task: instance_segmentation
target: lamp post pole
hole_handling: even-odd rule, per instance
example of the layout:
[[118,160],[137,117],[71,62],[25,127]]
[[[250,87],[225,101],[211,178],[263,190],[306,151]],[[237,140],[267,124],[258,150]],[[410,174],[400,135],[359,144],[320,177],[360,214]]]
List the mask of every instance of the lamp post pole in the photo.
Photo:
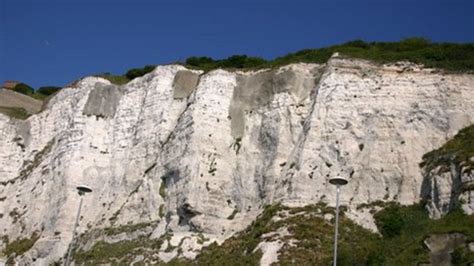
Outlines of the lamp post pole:
[[77,213],[74,225],[73,232],[73,236],[68,248],[67,256],[64,266],[69,266],[70,264],[70,258],[72,254],[72,251],[76,241],[76,233],[80,218],[80,215],[83,202],[83,196],[84,194],[92,192],[92,189],[87,186],[82,185],[77,187],[78,193],[80,197],[80,202]]
[[331,178],[329,181],[331,184],[336,185],[336,206],[335,223],[334,244],[333,265],[337,266],[337,257],[338,237],[339,215],[339,202],[340,190],[340,186],[343,185],[347,184],[348,182],[345,178],[341,177],[337,177]]
[[337,186],[336,191],[337,189],[336,202],[336,206],[335,225],[334,246],[333,265],[336,266],[337,264],[337,255],[338,237],[338,233],[339,215],[339,199],[340,189],[340,185],[335,185]]

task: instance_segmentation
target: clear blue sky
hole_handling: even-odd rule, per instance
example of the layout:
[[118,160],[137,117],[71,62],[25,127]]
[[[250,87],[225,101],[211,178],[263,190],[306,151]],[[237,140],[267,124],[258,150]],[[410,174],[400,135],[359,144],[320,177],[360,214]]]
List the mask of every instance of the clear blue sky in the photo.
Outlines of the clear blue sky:
[[356,39],[371,41],[394,41],[402,38],[416,36],[426,37],[434,41],[465,42],[474,42],[474,0],[468,0],[288,0],[236,0],[232,1],[218,0],[128,0],[0,0],[0,82],[7,79],[19,80],[36,87],[47,85],[63,85],[82,76],[103,72],[120,74],[133,67],[140,67],[146,64],[159,64],[182,60],[193,55],[205,55],[220,59],[237,53],[259,56],[269,59],[305,48],[317,48]]

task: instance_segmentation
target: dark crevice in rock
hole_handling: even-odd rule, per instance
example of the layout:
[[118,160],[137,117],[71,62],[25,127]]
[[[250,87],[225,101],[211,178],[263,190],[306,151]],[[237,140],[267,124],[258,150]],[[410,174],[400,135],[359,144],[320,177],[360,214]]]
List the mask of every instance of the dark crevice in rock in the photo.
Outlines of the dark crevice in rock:
[[191,219],[197,215],[200,215],[201,213],[195,210],[193,210],[192,206],[188,203],[184,203],[177,208],[177,214],[179,218],[178,224],[181,226],[189,226],[191,231],[195,231],[196,232],[198,231],[198,227],[191,222]]
[[[194,102],[190,101],[189,101],[186,106],[184,110],[182,111],[178,117],[177,121],[174,128],[173,129],[168,135],[163,142],[160,142],[162,148],[170,142],[174,137],[174,132],[179,132],[178,129],[180,125],[181,127],[181,123],[184,118],[184,116],[192,104]],[[187,126],[191,126],[193,122],[192,119],[188,124]]]
[[147,174],[153,169],[154,169],[157,164],[156,162],[154,163],[149,167],[145,170],[144,174],[146,175]]

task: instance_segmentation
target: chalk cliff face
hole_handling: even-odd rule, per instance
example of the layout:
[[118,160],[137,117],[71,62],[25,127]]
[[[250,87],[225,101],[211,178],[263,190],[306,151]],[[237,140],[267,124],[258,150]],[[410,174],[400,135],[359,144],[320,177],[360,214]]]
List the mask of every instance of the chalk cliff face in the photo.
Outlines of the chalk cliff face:
[[429,201],[427,207],[429,213],[432,218],[440,218],[460,203],[462,208],[466,214],[474,214],[474,168],[462,164],[451,164],[447,170],[445,167],[438,167],[429,171],[426,173],[425,188],[423,192],[426,192],[426,197]]
[[[423,154],[440,146],[462,128],[474,123],[474,74],[449,74],[407,63],[400,63],[380,66],[366,61],[334,57],[326,64],[294,64],[277,69],[254,72],[231,72],[220,70],[204,73],[175,65],[157,67],[154,71],[123,86],[116,86],[104,79],[93,77],[84,78],[73,87],[65,88],[49,101],[47,109],[25,121],[14,120],[0,114],[0,235],[8,236],[8,241],[33,237],[38,238],[31,249],[16,258],[19,263],[51,263],[64,257],[72,237],[72,230],[79,201],[75,188],[79,184],[89,185],[94,191],[85,197],[78,231],[90,237],[78,244],[85,250],[98,240],[111,242],[138,237],[125,234],[113,239],[97,232],[104,228],[141,225],[141,232],[151,239],[168,238],[156,252],[160,260],[166,261],[178,255],[191,258],[197,255],[201,247],[216,240],[220,242],[249,225],[264,205],[279,202],[292,206],[301,206],[322,201],[333,205],[336,189],[328,183],[329,176],[342,175],[349,179],[349,184],[343,188],[342,203],[349,207],[348,217],[369,228],[374,228],[372,217],[357,206],[379,200],[411,204],[419,201],[423,195],[422,186],[426,175],[419,166]],[[445,185],[448,191],[452,183]]]

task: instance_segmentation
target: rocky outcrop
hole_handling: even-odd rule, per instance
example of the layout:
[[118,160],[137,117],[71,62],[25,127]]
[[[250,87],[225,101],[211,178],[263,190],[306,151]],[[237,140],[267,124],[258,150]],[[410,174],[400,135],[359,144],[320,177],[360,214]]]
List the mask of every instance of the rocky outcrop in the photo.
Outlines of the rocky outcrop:
[[452,164],[447,171],[442,169],[443,167],[436,168],[430,171],[426,174],[426,198],[428,201],[427,208],[432,218],[440,218],[457,206],[460,206],[466,214],[474,214],[474,170],[463,166]]
[[440,218],[456,207],[461,207],[466,214],[474,214],[474,124],[463,129],[453,138],[439,148],[424,155],[421,164],[425,179],[422,185],[422,193],[424,198],[427,202],[427,208],[432,218]]
[[106,118],[110,118],[114,116],[118,105],[122,96],[121,88],[117,86],[113,85],[106,85],[99,83],[95,83],[94,88],[90,91],[86,105],[85,103],[83,114],[89,116],[93,115],[99,117]]
[[453,265],[452,253],[455,249],[464,244],[465,244],[466,238],[463,234],[455,233],[445,234],[433,235],[429,237],[429,238],[425,240],[425,245],[429,248],[430,252],[430,261],[431,265]]
[[[418,202],[422,197],[421,190],[424,176],[418,165],[423,154],[438,147],[462,128],[474,122],[474,76],[466,74],[446,74],[406,63],[380,66],[369,62],[335,57],[326,64],[294,64],[277,69],[252,72],[233,72],[217,70],[202,75],[195,87],[193,82],[200,73],[175,65],[157,67],[154,71],[121,87],[113,86],[105,79],[93,77],[82,79],[74,87],[64,88],[51,99],[46,110],[21,123],[0,114],[0,233],[12,241],[38,233],[39,237],[31,249],[22,254],[16,254],[15,261],[23,263],[50,263],[62,259],[71,240],[75,213],[79,202],[75,187],[86,183],[94,192],[85,196],[79,231],[83,233],[138,224],[153,224],[153,231],[148,237],[160,244],[149,256],[156,261],[166,261],[178,255],[193,258],[202,246],[216,241],[220,243],[252,222],[264,205],[277,202],[296,207],[321,202],[333,204],[336,190],[326,180],[339,173],[348,177],[350,183],[343,188],[342,203],[355,212],[358,205],[375,201],[397,201],[403,204]],[[90,240],[88,245],[78,247],[77,252],[86,252],[94,241]],[[353,214],[354,219],[364,225],[366,216]],[[191,80],[181,83],[178,74],[187,77]],[[103,245],[109,238],[96,237]]]
[[173,86],[174,90],[173,97],[176,99],[182,99],[187,97],[191,95],[192,92],[196,87],[198,83],[199,79],[199,74],[194,72],[185,70],[182,70],[177,72],[174,78],[173,82]]

